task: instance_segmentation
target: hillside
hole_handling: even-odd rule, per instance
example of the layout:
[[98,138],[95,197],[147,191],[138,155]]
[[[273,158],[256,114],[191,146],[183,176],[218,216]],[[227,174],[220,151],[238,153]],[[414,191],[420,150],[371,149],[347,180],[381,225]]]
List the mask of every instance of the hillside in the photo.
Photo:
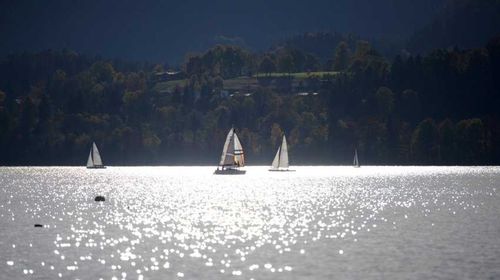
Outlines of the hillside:
[[356,42],[360,39],[354,35],[346,35],[335,32],[310,32],[293,36],[274,46],[272,49],[277,50],[280,48],[287,48],[300,50],[305,53],[309,53],[315,55],[320,61],[325,62],[332,59],[336,47],[342,42],[346,42],[350,48],[355,48]]
[[[333,77],[340,73],[332,71],[323,71],[319,72],[308,72],[286,73],[258,73],[253,76],[242,76],[223,80],[223,85],[222,89],[230,93],[253,93],[261,87],[268,87],[276,91],[285,91],[289,94],[299,93],[303,89],[312,89],[306,85],[328,77]],[[153,89],[160,92],[174,92],[176,88],[186,86],[188,80],[184,79],[176,80],[157,82]],[[284,86],[289,85],[285,89]]]
[[[494,143],[500,142],[500,102],[498,74],[500,70],[500,39],[496,38],[483,48],[464,50],[437,49],[424,56],[403,56],[392,61],[382,56],[368,42],[359,41],[351,53],[345,43],[337,48],[334,65],[344,68],[337,72],[322,72],[321,65],[306,63],[306,55],[298,51],[283,50],[279,52],[259,53],[233,46],[216,46],[203,54],[191,56],[183,67],[182,80],[160,81],[163,73],[173,73],[161,65],[131,64],[99,58],[88,58],[75,52],[55,51],[10,56],[0,62],[0,165],[81,165],[85,162],[90,144],[94,141],[98,144],[107,163],[112,165],[159,164],[215,164],[229,127],[237,129],[249,164],[269,164],[282,134],[286,132],[292,164],[344,164],[352,162],[352,152],[356,147],[364,164],[500,164],[500,150]],[[315,66],[315,71],[299,71]]]
[[421,29],[414,33],[410,38],[407,45],[408,49],[413,52],[426,52],[436,48],[448,48],[452,47],[467,48],[479,47],[485,44],[491,38],[500,34],[500,0],[450,0],[442,11],[438,13],[434,20]]

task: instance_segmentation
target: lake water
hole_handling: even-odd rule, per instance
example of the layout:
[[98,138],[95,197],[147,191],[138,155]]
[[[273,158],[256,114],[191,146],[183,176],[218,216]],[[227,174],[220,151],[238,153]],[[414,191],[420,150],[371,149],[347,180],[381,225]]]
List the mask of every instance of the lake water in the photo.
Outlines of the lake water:
[[[2,167],[0,171],[0,279],[11,279],[237,279],[500,279],[500,167],[364,167],[357,169],[350,167],[296,167],[297,173],[269,173],[266,167],[248,167],[246,176],[212,176],[213,167],[111,167],[105,170],[88,170],[82,167]],[[94,202],[95,195],[105,195],[104,203]],[[33,224],[44,224],[43,228],[35,228]]]

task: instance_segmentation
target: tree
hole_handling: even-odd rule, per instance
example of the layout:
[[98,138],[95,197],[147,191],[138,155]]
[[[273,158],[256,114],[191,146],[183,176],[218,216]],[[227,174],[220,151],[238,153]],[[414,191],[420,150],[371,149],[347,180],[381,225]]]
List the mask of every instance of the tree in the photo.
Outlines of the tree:
[[369,42],[360,40],[360,41],[357,42],[356,49],[353,58],[355,60],[362,60],[372,53],[372,48]]
[[456,127],[457,150],[461,151],[457,154],[462,162],[469,164],[478,164],[485,155],[488,146],[487,143],[487,138],[485,130],[485,126],[481,120],[476,118],[477,119],[469,119],[460,121]]
[[19,122],[19,127],[23,133],[27,133],[27,134],[31,133],[31,132],[35,125],[37,121],[37,114],[38,114],[36,105],[34,103],[30,97],[28,97],[23,100],[21,110],[21,114]]
[[320,67],[320,62],[317,57],[311,54],[307,54],[305,58],[304,69],[305,71],[309,72],[313,71],[317,71]]
[[0,91],[0,107],[2,106],[4,101],[5,101],[6,97],[5,91],[4,93],[1,89]]
[[403,119],[412,123],[413,125],[420,118],[421,104],[419,96],[417,92],[413,90],[408,89],[404,90],[401,96],[399,104],[399,113],[402,118]]
[[279,124],[275,123],[273,123],[271,127],[270,136],[270,140],[272,147],[273,147],[277,146],[277,142],[278,144],[280,140],[281,142],[281,138],[283,134],[283,132]]
[[335,51],[334,60],[334,65],[333,70],[336,71],[343,71],[347,69],[349,65],[350,61],[351,52],[348,45],[345,41],[341,41],[338,45]]
[[380,87],[377,91],[375,95],[378,111],[382,116],[386,117],[392,112],[394,105],[394,95],[390,88],[384,87]]
[[434,162],[438,158],[439,140],[439,133],[436,125],[433,119],[426,119],[419,124],[415,130],[413,134],[412,141],[412,154],[414,159],[421,163],[428,164]]
[[49,120],[53,113],[53,107],[52,103],[48,94],[44,93],[43,95],[42,93],[41,100],[39,106],[39,110],[38,115],[39,113],[39,118],[41,122]]
[[259,71],[268,75],[271,73],[276,71],[276,66],[274,62],[269,56],[265,56],[261,62],[259,66]]
[[455,126],[450,119],[446,119],[439,124],[439,144],[440,158],[443,163],[449,164],[453,163],[456,158],[456,156]]
[[294,66],[293,58],[291,55],[287,54],[283,55],[278,57],[278,69],[280,72],[289,73],[289,74],[293,72]]
[[96,79],[96,82],[100,82],[109,83],[113,81],[115,75],[115,71],[112,64],[104,62],[98,62],[94,64],[93,64],[91,68],[90,67],[90,72],[94,79]]
[[142,136],[142,144],[145,149],[153,155],[156,154],[158,148],[161,143],[161,141],[155,133],[148,127],[144,128],[146,129],[143,129]]

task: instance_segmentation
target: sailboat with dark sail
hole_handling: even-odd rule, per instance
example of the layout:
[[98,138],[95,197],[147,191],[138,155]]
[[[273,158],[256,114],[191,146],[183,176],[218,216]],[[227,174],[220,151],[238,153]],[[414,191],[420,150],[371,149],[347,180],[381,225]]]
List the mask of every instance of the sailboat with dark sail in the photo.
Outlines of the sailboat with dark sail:
[[285,135],[283,135],[282,143],[281,144],[279,148],[272,163],[272,165],[271,169],[268,170],[270,171],[296,171],[294,170],[289,169],[289,163],[288,150],[287,143]]
[[244,153],[243,149],[238,137],[233,128],[231,128],[227,135],[225,143],[223,149],[219,165],[213,174],[222,175],[241,175],[246,173],[246,171],[239,169],[245,166]]
[[355,149],[353,164],[353,167],[358,168],[360,168],[360,164],[359,163],[357,149]]
[[88,158],[86,167],[89,169],[102,169],[106,168],[103,164],[99,151],[95,143],[94,141],[90,150],[89,156]]

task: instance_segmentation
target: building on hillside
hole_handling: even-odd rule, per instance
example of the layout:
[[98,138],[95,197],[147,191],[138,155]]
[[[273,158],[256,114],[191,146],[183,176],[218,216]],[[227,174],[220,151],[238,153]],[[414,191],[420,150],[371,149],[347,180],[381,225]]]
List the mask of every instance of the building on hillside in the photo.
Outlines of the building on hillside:
[[156,82],[160,82],[177,80],[181,80],[185,78],[186,76],[184,72],[180,71],[169,70],[167,71],[157,72],[154,74],[154,78]]

